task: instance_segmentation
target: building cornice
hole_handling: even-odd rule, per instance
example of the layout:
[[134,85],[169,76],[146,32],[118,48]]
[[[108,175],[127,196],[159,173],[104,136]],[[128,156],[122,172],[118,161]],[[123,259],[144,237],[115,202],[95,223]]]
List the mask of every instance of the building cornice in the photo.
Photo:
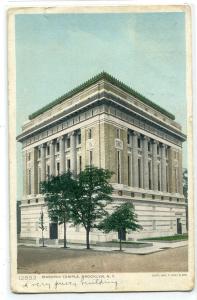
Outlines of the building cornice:
[[85,101],[79,103],[73,107],[65,111],[54,117],[39,124],[17,136],[17,140],[21,142],[30,136],[35,134],[62,122],[67,118],[80,112],[86,110],[86,109],[97,105],[106,104],[119,107],[122,111],[129,111],[130,114],[134,114],[140,119],[146,120],[146,121],[151,123],[156,126],[158,126],[171,133],[172,134],[177,136],[183,141],[187,138],[184,134],[168,125],[164,122],[160,121],[155,117],[143,111],[131,104],[126,102],[122,99],[111,94],[106,92],[102,92],[93,96]]
[[29,120],[31,120],[49,110],[55,106],[72,97],[78,93],[89,87],[94,84],[103,79],[107,81],[116,86],[124,91],[140,100],[142,102],[155,109],[169,118],[173,120],[175,120],[175,116],[161,107],[150,100],[130,87],[125,84],[109,74],[105,72],[102,72],[87,81],[72,90],[53,101],[30,115],[29,116]]

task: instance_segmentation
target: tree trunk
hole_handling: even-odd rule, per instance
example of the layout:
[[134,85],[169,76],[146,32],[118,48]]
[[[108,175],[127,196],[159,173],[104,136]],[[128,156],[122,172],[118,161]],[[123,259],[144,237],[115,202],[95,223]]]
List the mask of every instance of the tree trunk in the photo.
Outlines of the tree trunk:
[[90,229],[88,228],[86,228],[86,245],[87,249],[90,249],[89,237]]
[[64,217],[64,248],[67,248],[66,233],[66,221]]
[[46,246],[44,244],[44,234],[42,229],[42,247]]
[[121,235],[119,241],[120,251],[122,251],[122,242]]

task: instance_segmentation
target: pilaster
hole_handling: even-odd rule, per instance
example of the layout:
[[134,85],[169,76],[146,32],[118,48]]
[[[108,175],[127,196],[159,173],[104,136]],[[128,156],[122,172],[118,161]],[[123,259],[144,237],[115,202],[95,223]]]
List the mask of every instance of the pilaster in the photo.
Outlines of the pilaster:
[[41,147],[40,151],[41,149],[41,181],[45,181],[46,179],[46,157],[45,159],[46,155],[46,145],[44,144],[42,144]]
[[167,146],[163,144],[162,143],[161,150],[161,191],[166,192],[166,148]]
[[54,176],[55,174],[55,144],[54,140],[51,140],[50,143],[50,175]]
[[138,187],[138,154],[137,139],[138,137],[136,132],[133,132],[132,139],[132,155],[133,169],[132,167],[133,171],[133,187]]
[[157,191],[158,189],[158,176],[157,172],[158,174],[157,169],[157,146],[158,144],[156,140],[153,141],[152,149],[153,147],[152,152],[153,150],[152,154],[152,158],[153,170],[153,190]]
[[149,189],[148,174],[148,139],[145,135],[143,138],[143,150],[142,154],[143,162],[143,188],[147,190]]
[[63,174],[65,171],[65,138],[66,137],[62,136],[59,138],[60,148],[60,174]]
[[23,195],[26,196],[27,194],[27,151],[25,151],[27,150],[23,151]]
[[74,131],[73,131],[70,136],[70,153],[71,167],[71,171],[75,176],[77,172],[77,160],[76,145],[76,135]]

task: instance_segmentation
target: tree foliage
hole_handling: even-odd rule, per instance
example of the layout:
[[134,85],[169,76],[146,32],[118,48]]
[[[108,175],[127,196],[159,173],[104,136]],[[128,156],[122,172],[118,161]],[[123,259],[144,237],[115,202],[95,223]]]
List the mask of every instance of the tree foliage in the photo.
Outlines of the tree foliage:
[[44,247],[45,246],[44,241],[44,231],[46,228],[44,224],[44,214],[42,209],[41,211],[39,221],[39,228],[41,229],[42,235],[42,246]]
[[134,211],[134,207],[132,203],[125,203],[118,207],[117,207],[115,211],[110,215],[100,222],[98,226],[97,225],[98,229],[102,230],[107,233],[113,231],[115,231],[119,233],[120,250],[122,250],[122,232],[127,230],[129,229],[133,231],[137,230],[142,229],[142,226],[138,224],[137,216]]
[[183,193],[186,201],[187,203],[188,197],[188,173],[187,169],[184,169],[183,174]]
[[189,170],[185,169],[183,171],[183,194],[185,198],[185,202],[187,203],[186,208],[186,228],[188,231],[188,171]]
[[94,226],[97,221],[107,215],[107,213],[105,209],[106,205],[112,201],[111,194],[113,189],[109,181],[113,172],[92,166],[87,166],[84,170],[80,172],[77,178],[74,178],[71,172],[69,171],[59,176],[51,176],[45,181],[41,183],[41,192],[44,194],[46,203],[48,207],[49,216],[51,220],[58,220],[59,224],[64,224],[64,247],[66,247],[66,223],[69,221],[76,225],[80,224],[86,229],[86,241],[87,249],[90,249],[89,237],[90,231]]
[[107,211],[105,209],[106,205],[112,201],[112,197],[111,196],[113,189],[109,181],[112,175],[111,171],[93,166],[87,166],[79,175],[77,179],[77,188],[75,188],[75,195],[73,198],[71,212],[72,210],[72,219],[75,225],[79,224],[83,225],[86,231],[86,241],[87,249],[90,249],[89,236],[90,230],[94,227],[96,222],[100,219],[107,215]]
[[73,191],[76,185],[75,181],[72,177],[72,175],[70,171],[58,176],[51,176],[45,181],[41,182],[41,191],[44,195],[46,204],[47,204],[48,208],[48,212],[49,216],[52,221],[57,220],[59,224],[64,224],[64,246],[66,249],[66,224],[71,218],[71,201],[73,198]]

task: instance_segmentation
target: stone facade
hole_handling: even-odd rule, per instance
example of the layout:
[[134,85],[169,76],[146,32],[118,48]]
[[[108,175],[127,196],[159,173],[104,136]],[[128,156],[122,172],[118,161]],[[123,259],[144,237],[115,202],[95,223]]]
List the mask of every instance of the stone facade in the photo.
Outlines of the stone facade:
[[[23,147],[23,170],[24,194],[21,204],[21,238],[37,238],[41,236],[39,228],[39,219],[41,210],[44,210],[44,218],[46,227],[45,236],[50,239],[63,238],[63,228],[51,222],[48,218],[42,195],[39,190],[39,183],[47,178],[47,175],[58,175],[69,169],[76,174],[86,166],[92,164],[115,172],[110,180],[114,188],[113,196],[114,202],[107,208],[113,211],[113,206],[125,201],[131,201],[134,205],[139,221],[143,228],[139,233],[127,233],[127,239],[176,234],[186,232],[185,208],[186,204],[183,196],[182,185],[182,142],[186,139],[181,130],[180,125],[175,122],[173,116],[142,96],[135,93],[130,89],[105,73],[101,74],[93,80],[86,83],[70,95],[62,96],[53,104],[33,114],[22,128],[22,132],[17,138]],[[85,233],[82,227],[69,225],[68,238],[72,241],[80,241],[85,239]],[[118,238],[116,233],[104,234],[95,230],[91,234],[92,242],[114,239]]]

